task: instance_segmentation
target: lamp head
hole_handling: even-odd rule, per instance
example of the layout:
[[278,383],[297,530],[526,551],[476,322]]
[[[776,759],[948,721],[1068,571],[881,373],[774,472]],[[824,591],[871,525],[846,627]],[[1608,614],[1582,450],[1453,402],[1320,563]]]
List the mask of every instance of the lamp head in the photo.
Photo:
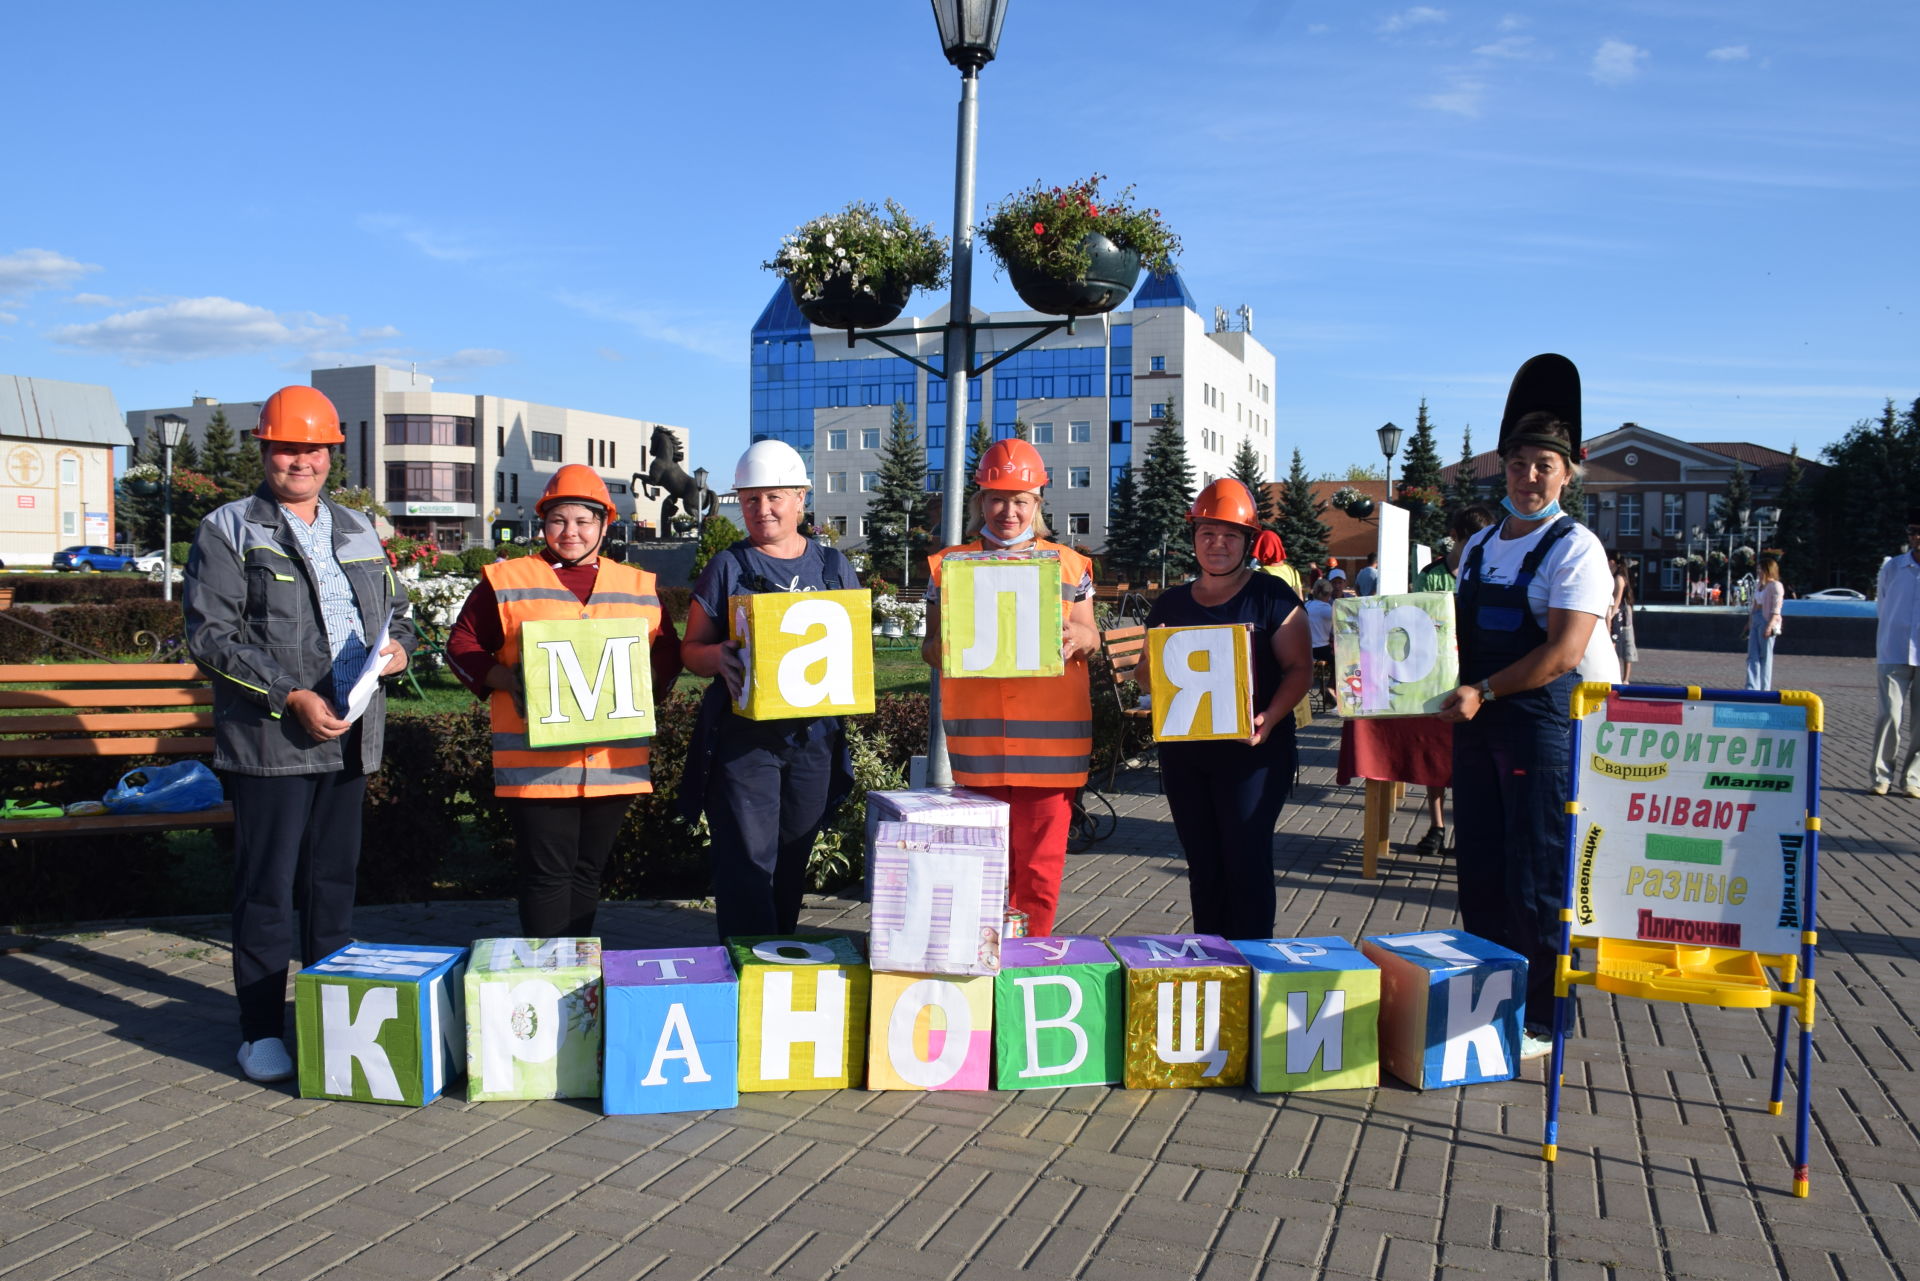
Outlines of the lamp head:
[[187,418],[174,414],[156,415],[153,421],[163,446],[168,449],[178,449],[183,439],[188,425]]
[[995,57],[1009,0],[931,0],[943,50],[949,61],[966,72],[976,71]]
[[1377,437],[1383,455],[1390,460],[1396,455],[1403,432],[1401,428],[1389,422],[1377,429]]

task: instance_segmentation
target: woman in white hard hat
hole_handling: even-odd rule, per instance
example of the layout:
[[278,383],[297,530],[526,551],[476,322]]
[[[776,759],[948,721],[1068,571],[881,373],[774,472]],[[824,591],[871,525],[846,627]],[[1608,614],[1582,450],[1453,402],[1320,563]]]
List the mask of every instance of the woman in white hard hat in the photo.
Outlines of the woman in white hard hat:
[[797,927],[809,855],[816,837],[852,785],[841,719],[829,716],[756,722],[730,713],[729,703],[738,693],[745,674],[738,646],[727,639],[727,602],[731,596],[749,593],[855,589],[860,583],[846,556],[799,533],[811,485],[801,455],[783,442],[764,440],[753,443],[736,466],[735,484],[747,537],[714,555],[693,587],[683,653],[688,671],[715,678],[707,691],[689,750],[682,790],[682,812],[693,822],[703,810],[709,821],[717,930],[721,938],[786,933]]

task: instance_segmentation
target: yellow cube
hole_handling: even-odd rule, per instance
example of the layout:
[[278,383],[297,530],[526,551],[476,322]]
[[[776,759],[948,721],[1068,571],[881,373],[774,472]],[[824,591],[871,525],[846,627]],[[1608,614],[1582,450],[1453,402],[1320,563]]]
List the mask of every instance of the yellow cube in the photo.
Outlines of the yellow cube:
[[765,720],[871,713],[874,709],[871,593],[864,590],[737,594],[729,599],[729,636],[740,648],[747,676],[734,711],[748,719]]
[[1250,738],[1254,713],[1251,646],[1252,631],[1247,625],[1238,624],[1182,627],[1156,627],[1147,632],[1150,669],[1150,713],[1155,741],[1196,741]]
[[1017,556],[1001,553],[953,553],[941,560],[940,618],[943,678],[1020,678],[1058,676],[1065,670],[1062,648],[1063,621],[1061,571],[1058,554]]

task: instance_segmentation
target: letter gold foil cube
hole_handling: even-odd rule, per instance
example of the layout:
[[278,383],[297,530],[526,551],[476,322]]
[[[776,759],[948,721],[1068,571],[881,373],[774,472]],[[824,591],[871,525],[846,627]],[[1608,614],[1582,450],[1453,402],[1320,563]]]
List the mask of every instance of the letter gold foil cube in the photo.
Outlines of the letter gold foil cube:
[[1122,936],[1108,940],[1125,969],[1127,991],[1124,1084],[1129,1089],[1216,1087],[1245,1083],[1249,1046],[1250,967],[1239,951],[1222,937],[1206,935]]

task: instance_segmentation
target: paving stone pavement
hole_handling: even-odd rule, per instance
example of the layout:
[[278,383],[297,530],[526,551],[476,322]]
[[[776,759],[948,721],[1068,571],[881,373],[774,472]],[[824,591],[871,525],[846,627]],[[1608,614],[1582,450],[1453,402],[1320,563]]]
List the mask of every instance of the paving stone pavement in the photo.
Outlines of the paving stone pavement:
[[[1792,1115],[1769,1115],[1770,1028],[1759,1015],[1583,994],[1569,1054],[1558,1164],[1540,1160],[1543,1063],[1515,1082],[1421,1093],[1392,1082],[1372,1090],[1260,1096],[1243,1089],[1144,1091],[1098,1088],[959,1094],[832,1092],[748,1095],[731,1111],[605,1119],[592,1101],[470,1104],[449,1097],[421,1110],[309,1101],[237,1077],[224,923],[171,921],[69,932],[0,964],[0,1278],[404,1279],[957,1278],[1382,1277],[1845,1279],[1900,1277],[1920,1270],[1920,1092],[1915,1014],[1920,1010],[1920,801],[1869,797],[1863,788],[1872,706],[1870,663],[1781,656],[1781,687],[1815,689],[1828,700],[1812,1197],[1790,1196]],[[1426,823],[1416,795],[1396,816],[1396,851],[1374,883],[1359,877],[1360,788],[1333,785],[1334,731],[1325,718],[1304,733],[1301,781],[1276,841],[1280,935],[1375,933],[1454,924],[1453,876],[1443,860],[1410,853]],[[1181,859],[1150,770],[1125,778],[1115,835],[1070,862],[1062,932],[1174,932],[1188,923]],[[371,940],[445,943],[513,932],[512,905],[492,901],[362,909],[357,929]],[[710,916],[697,905],[610,904],[600,930],[612,948],[710,941]],[[1650,653],[1636,672],[1643,680],[1739,684],[1740,656]],[[809,924],[865,928],[865,905],[826,897],[809,902]]]

